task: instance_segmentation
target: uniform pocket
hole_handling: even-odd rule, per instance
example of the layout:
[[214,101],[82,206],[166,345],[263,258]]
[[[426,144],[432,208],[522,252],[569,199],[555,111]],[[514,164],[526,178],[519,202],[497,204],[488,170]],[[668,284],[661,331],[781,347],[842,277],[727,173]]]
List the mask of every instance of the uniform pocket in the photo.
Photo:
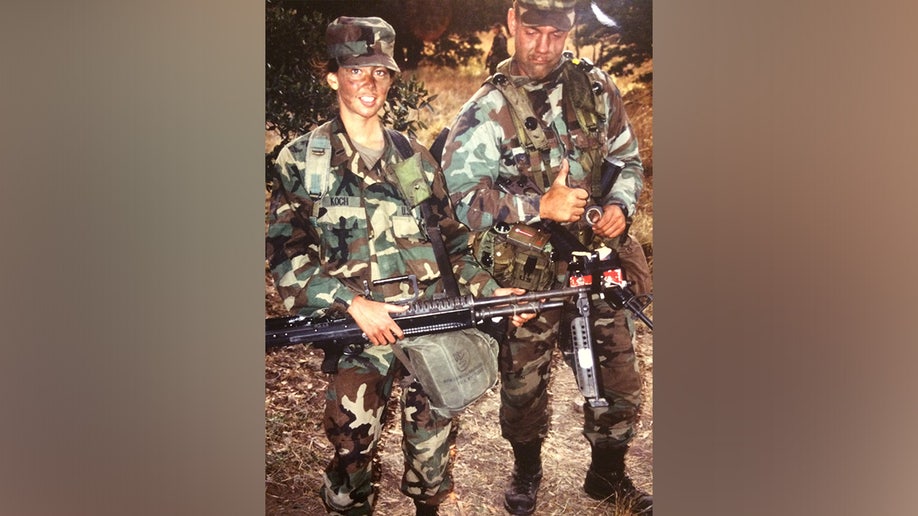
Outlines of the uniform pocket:
[[391,217],[392,230],[395,237],[399,239],[406,239],[413,242],[420,242],[426,239],[419,226],[416,219],[412,216],[403,216],[397,215]]
[[321,249],[322,259],[334,267],[341,267],[350,262],[369,262],[368,229],[365,208],[347,203],[346,198],[337,198],[341,204],[335,205],[323,201],[323,206],[315,220],[315,225],[319,230],[322,244]]

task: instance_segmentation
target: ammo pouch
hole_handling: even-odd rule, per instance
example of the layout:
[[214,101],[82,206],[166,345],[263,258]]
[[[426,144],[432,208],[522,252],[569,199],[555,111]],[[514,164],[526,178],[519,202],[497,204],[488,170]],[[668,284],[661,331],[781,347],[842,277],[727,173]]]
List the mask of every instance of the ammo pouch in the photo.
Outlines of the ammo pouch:
[[392,345],[397,357],[401,360],[423,388],[429,399],[432,410],[446,417],[453,417],[476,401],[498,382],[498,342],[487,334],[472,327],[461,330],[410,337]]
[[419,154],[415,154],[392,166],[395,176],[396,184],[401,194],[411,207],[416,206],[428,198],[431,194],[431,190],[423,171],[422,161]]
[[528,290],[544,290],[550,287],[555,279],[556,271],[551,256],[552,247],[549,242],[549,233],[525,224],[519,223],[510,227],[508,231],[502,232],[493,228],[481,235],[474,245],[475,256],[481,264],[488,268],[494,278],[501,286],[522,288]]

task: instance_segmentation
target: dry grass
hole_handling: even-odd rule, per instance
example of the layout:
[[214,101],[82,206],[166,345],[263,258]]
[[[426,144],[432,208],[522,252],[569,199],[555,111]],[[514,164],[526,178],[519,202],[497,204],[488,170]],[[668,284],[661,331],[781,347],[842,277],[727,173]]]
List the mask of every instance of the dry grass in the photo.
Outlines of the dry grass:
[[[320,486],[320,474],[332,452],[322,432],[321,423],[327,377],[319,369],[322,352],[299,345],[265,354],[265,457],[266,515],[313,515],[325,513],[316,494]],[[551,386],[553,414],[552,428],[543,451],[545,476],[540,491],[536,515],[596,515],[629,516],[630,510],[592,501],[580,488],[589,462],[589,445],[579,432],[582,424],[582,400],[570,369],[556,357]],[[503,515],[503,492],[513,461],[508,443],[499,435],[498,416],[499,398],[496,387],[460,416],[461,428],[454,453],[455,494],[442,507],[441,514],[449,516]],[[442,127],[447,126],[458,109],[486,78],[480,64],[457,70],[421,69],[417,73],[430,92],[438,95],[433,111],[419,114],[429,129],[419,132],[419,139],[428,146]],[[625,92],[626,105],[640,142],[647,178],[631,233],[642,243],[652,264],[653,199],[652,164],[652,90],[619,84]],[[644,405],[628,462],[629,473],[639,487],[653,492],[653,370],[652,335],[639,324],[635,345],[644,381]],[[386,516],[411,516],[414,512],[409,500],[397,491],[402,471],[400,445],[401,431],[397,424],[396,395],[392,396],[380,446],[377,513]],[[273,316],[284,314],[278,297],[266,270],[266,315]]]
[[[266,515],[312,515],[324,512],[316,493],[320,486],[320,474],[332,452],[321,431],[322,393],[328,380],[318,371],[322,353],[300,345],[266,354]],[[552,428],[543,448],[544,475],[536,515],[589,515],[630,516],[628,507],[617,507],[590,499],[582,491],[581,486],[589,461],[589,445],[580,433],[582,418],[581,398],[570,370],[556,357],[551,389],[553,410]],[[499,434],[497,419],[499,396],[496,387],[460,416],[460,431],[454,451],[455,493],[441,507],[443,516],[503,515],[503,493],[512,464],[512,455],[508,444]],[[384,427],[378,462],[380,467],[378,513],[387,516],[409,516],[414,513],[410,501],[398,491],[402,468],[400,447],[401,431],[397,423],[396,392],[387,411],[388,421]],[[640,329],[636,342],[640,366],[645,378],[645,402],[628,462],[629,473],[639,487],[652,492],[653,405],[652,390],[652,337]]]

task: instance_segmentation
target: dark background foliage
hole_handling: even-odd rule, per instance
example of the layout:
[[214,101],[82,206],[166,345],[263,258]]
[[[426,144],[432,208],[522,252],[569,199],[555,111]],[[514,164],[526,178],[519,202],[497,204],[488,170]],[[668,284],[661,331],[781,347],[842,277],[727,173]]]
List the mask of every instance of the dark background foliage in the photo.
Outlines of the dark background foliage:
[[[325,85],[324,74],[314,68],[325,56],[324,34],[328,22],[338,16],[380,16],[394,26],[397,36],[395,57],[403,71],[410,71],[422,64],[451,68],[465,65],[481,53],[479,34],[487,31],[496,23],[505,23],[507,10],[512,4],[511,0],[479,0],[472,4],[455,0],[268,0],[266,4],[266,67],[265,74],[266,130],[276,133],[278,139],[273,148],[265,150],[266,181],[270,181],[277,153],[289,141],[335,115],[334,93]],[[595,0],[591,3],[616,22],[615,26],[603,26],[594,14],[590,2],[580,1],[577,6],[578,25],[570,39],[576,47],[599,44],[596,63],[616,75],[632,75],[642,63],[652,58],[652,0]],[[413,134],[425,125],[410,113],[426,106],[435,99],[413,75],[401,74],[390,91],[384,122],[396,129]],[[653,80],[650,71],[634,78],[641,83]]]

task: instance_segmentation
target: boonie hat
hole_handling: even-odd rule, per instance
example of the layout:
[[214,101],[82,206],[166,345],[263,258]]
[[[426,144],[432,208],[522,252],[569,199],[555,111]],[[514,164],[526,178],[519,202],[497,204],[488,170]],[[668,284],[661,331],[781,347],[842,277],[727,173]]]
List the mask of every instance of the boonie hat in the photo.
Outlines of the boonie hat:
[[573,27],[575,16],[574,8],[577,0],[516,0],[519,11],[518,21],[524,26],[550,26],[559,30],[568,31]]
[[401,72],[393,57],[395,41],[395,31],[391,25],[379,17],[347,17],[343,16],[337,18],[328,25],[326,32],[326,40],[329,57],[336,60],[340,66],[353,67],[382,66],[397,72]]

